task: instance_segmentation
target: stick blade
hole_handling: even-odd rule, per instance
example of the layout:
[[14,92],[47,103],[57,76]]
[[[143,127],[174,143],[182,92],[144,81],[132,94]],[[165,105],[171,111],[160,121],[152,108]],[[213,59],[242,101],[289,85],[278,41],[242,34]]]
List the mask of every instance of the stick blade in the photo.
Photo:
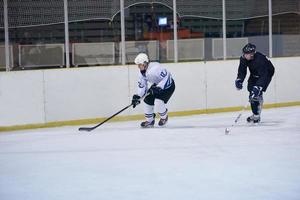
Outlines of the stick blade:
[[230,129],[228,128],[226,128],[225,131],[225,135],[228,135],[230,133]]
[[91,127],[93,128],[89,127],[81,127],[77,130],[82,131],[88,131],[89,132],[93,130],[95,128]]

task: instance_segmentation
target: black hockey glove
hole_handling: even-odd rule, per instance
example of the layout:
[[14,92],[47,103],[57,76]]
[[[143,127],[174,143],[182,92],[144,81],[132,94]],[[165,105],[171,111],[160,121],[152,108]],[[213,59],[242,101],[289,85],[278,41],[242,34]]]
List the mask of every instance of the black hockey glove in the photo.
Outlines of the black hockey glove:
[[237,89],[237,90],[241,90],[243,87],[243,81],[242,83],[241,79],[236,79],[235,81],[235,85]]
[[262,87],[258,86],[253,86],[252,91],[250,93],[249,97],[250,101],[258,101],[260,96],[261,96],[262,92]]
[[132,100],[132,104],[134,109],[139,103],[140,105],[140,96],[139,96],[135,94],[134,96],[133,94]]
[[153,95],[157,95],[161,93],[162,89],[159,87],[155,85],[157,84],[153,84],[148,91],[149,94]]

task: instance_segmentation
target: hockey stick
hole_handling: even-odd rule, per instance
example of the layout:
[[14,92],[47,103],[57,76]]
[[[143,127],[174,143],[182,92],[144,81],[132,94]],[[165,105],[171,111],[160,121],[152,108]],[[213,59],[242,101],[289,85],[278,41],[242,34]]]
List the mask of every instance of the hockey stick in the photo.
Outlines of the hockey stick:
[[91,131],[95,129],[111,119],[125,110],[132,106],[133,105],[131,102],[131,104],[125,107],[121,110],[114,114],[108,118],[106,119],[102,122],[92,127],[81,127],[80,126],[79,131]]
[[225,135],[228,135],[230,131],[230,129],[236,125],[239,120],[246,109],[247,109],[248,105],[249,102],[247,100],[247,102],[238,115],[234,121],[234,123],[229,127],[231,128],[227,127],[225,130]]

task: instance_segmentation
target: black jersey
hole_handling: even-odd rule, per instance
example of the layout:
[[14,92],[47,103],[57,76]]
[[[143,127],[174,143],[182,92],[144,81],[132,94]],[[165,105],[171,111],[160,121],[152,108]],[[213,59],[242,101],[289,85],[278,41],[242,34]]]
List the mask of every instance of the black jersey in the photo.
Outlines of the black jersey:
[[275,70],[273,65],[269,59],[266,56],[259,52],[256,52],[253,59],[248,61],[242,55],[240,58],[240,63],[239,65],[237,78],[242,80],[243,82],[245,78],[247,73],[247,68],[248,66],[250,72],[250,76],[248,82],[255,82],[255,86],[260,86],[264,89],[262,90],[265,91],[270,82]]

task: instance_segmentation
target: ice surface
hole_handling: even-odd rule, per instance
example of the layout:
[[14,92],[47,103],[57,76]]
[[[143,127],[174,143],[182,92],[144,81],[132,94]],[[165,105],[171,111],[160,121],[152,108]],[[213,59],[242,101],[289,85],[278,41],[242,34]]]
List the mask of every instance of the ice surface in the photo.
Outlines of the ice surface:
[[258,126],[246,124],[245,119],[251,112],[247,111],[236,126],[232,127],[229,135],[225,135],[225,128],[230,127],[239,112],[170,118],[167,127],[163,128],[143,129],[139,128],[140,121],[106,123],[91,132],[78,132],[78,127],[69,127],[8,132],[0,133],[0,200],[202,200],[300,200],[300,107],[276,108],[262,111],[262,123]]

